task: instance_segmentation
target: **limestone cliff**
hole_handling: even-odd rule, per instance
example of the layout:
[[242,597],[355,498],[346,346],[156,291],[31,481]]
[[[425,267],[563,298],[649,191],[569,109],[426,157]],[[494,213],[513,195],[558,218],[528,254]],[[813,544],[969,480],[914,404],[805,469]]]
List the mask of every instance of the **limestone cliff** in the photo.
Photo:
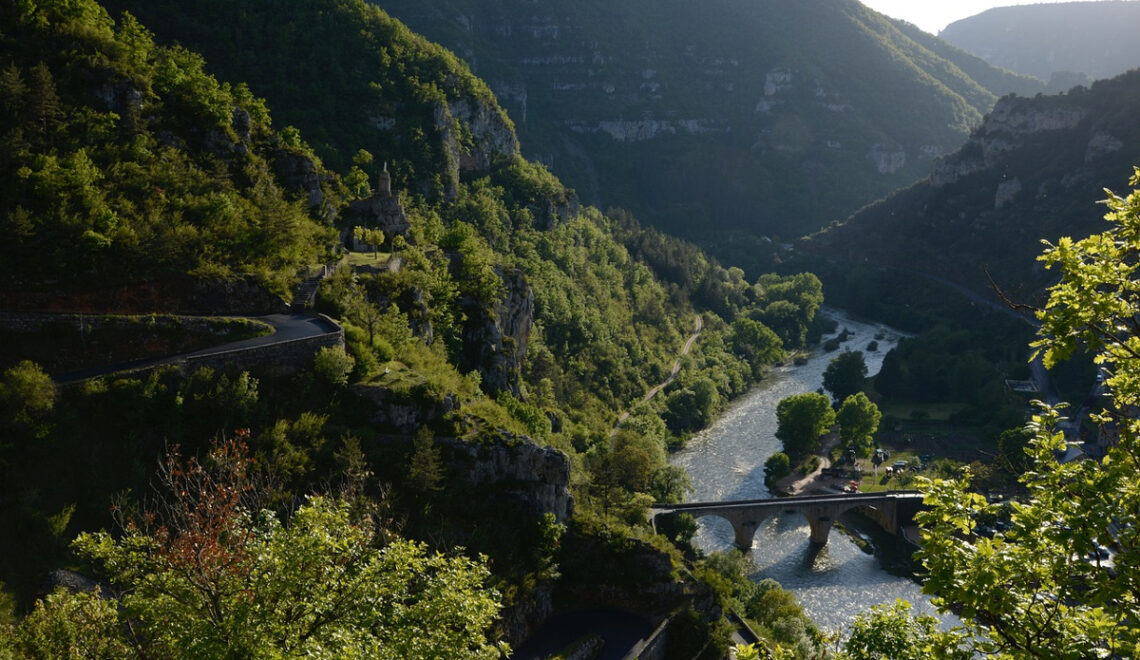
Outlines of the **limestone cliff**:
[[921,271],[965,285],[983,295],[991,295],[987,272],[1014,298],[1028,298],[1049,280],[1034,258],[1041,252],[1040,239],[1055,241],[1061,236],[1083,237],[1103,229],[1102,213],[1094,204],[1104,197],[1104,188],[1123,191],[1134,165],[1140,163],[1140,127],[1134,119],[1140,111],[1140,70],[1061,95],[1027,98],[1012,96],[1001,99],[962,148],[935,161],[929,178],[863,210],[811,239],[807,246],[851,261],[866,261]]
[[520,392],[520,373],[534,319],[534,293],[521,271],[510,269],[497,271],[504,284],[504,297],[488,309],[471,299],[465,299],[463,303],[467,319],[463,328],[463,350],[459,360],[460,371],[478,370],[482,378],[482,389],[490,395],[502,391],[508,391],[517,396]]
[[550,512],[560,522],[566,521],[573,512],[573,498],[570,492],[570,462],[566,454],[554,448],[542,447],[525,437],[511,439],[504,436],[501,442],[479,443],[453,439],[436,439],[445,463],[469,485],[483,491],[491,488],[506,506],[517,507],[526,514],[537,517]]
[[625,207],[656,225],[706,239],[711,227],[795,235],[851,210],[927,173],[932,155],[952,151],[1000,94],[1016,89],[1037,89],[1031,81],[996,72],[981,61],[875,13],[852,0],[764,3],[730,0],[694,3],[677,0],[637,0],[593,6],[547,0],[386,0],[385,10],[465,58],[475,73],[485,78],[516,122],[527,157],[541,161],[592,205]]

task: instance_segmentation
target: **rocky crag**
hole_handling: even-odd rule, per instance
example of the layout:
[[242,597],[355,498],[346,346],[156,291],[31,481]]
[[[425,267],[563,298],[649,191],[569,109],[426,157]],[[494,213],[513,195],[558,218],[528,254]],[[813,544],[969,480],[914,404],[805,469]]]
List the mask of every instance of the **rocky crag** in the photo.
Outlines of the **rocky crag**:
[[1049,281],[1049,276],[1036,261],[1041,239],[1055,242],[1061,236],[1080,238],[1103,229],[1103,219],[1091,204],[1105,197],[1104,189],[1123,190],[1134,165],[1140,162],[1140,128],[1133,119],[1140,110],[1140,71],[1133,72],[1058,96],[1004,97],[959,150],[935,162],[928,178],[830,227],[806,243],[811,249],[852,261],[865,261],[925,272],[961,284],[988,296],[990,276],[1014,298],[1028,298]]
[[1040,91],[1041,84],[1001,72],[921,31],[872,12],[855,1],[778,3],[723,0],[706,3],[636,0],[614,3],[564,3],[551,0],[506,0],[490,3],[471,0],[386,0],[381,6],[414,29],[454,50],[489,84],[512,117],[529,157],[542,161],[591,204],[627,206],[640,217],[671,230],[707,238],[709,229],[742,229],[759,234],[800,235],[926,174],[934,158],[954,150],[1001,93]]

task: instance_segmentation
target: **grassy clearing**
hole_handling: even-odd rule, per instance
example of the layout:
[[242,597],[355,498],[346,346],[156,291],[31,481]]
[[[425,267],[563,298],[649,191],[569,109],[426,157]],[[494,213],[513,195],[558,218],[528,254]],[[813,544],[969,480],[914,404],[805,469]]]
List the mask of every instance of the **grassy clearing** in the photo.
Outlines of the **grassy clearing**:
[[370,251],[366,252],[357,252],[349,251],[345,258],[344,263],[352,267],[363,266],[374,267],[386,264],[392,255],[390,252],[382,252],[374,253]]

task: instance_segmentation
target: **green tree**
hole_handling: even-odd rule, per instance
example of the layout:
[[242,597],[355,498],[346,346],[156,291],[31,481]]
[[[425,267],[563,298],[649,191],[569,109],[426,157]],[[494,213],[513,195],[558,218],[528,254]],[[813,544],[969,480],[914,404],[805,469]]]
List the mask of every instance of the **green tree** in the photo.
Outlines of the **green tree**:
[[[966,630],[961,635],[978,654],[1007,658],[1133,657],[1140,649],[1140,531],[1140,415],[1140,277],[1140,192],[1135,190],[1125,198],[1109,193],[1109,230],[1077,242],[1067,237],[1048,247],[1041,260],[1060,271],[1060,282],[1051,287],[1048,302],[1037,314],[1041,324],[1035,346],[1050,367],[1084,346],[1109,377],[1104,384],[1112,403],[1092,418],[1116,439],[1103,459],[1060,463],[1055,456],[1068,448],[1058,409],[1046,406],[1033,419],[1029,451],[1032,468],[1020,477],[1029,496],[1012,504],[1009,529],[990,538],[974,535],[975,521],[998,514],[998,507],[968,490],[963,480],[935,480],[924,485],[930,510],[919,515],[924,529],[924,549],[919,553],[928,575],[924,589],[960,615]],[[1112,571],[1107,570],[1095,552],[1097,545],[1119,544]],[[1130,183],[1140,187],[1139,170]]]
[[486,586],[489,575],[485,560],[429,552],[423,544],[397,539],[385,543],[371,517],[354,517],[350,503],[329,497],[309,497],[284,524],[272,512],[251,508],[260,494],[253,488],[244,448],[234,442],[216,446],[205,464],[169,456],[161,475],[161,494],[149,512],[127,518],[117,538],[105,532],[82,534],[74,544],[79,555],[101,566],[120,592],[117,626],[101,626],[102,635],[118,636],[140,657],[260,658],[313,656],[320,657],[428,658],[451,657],[498,658],[504,650],[487,637],[500,608],[498,593]]
[[832,359],[825,370],[823,376],[823,387],[830,392],[837,402],[842,401],[862,389],[868,372],[862,352],[858,351],[846,351]]
[[910,603],[898,599],[894,605],[875,605],[870,611],[859,615],[851,626],[850,634],[843,644],[843,652],[840,657],[852,660],[926,660],[932,658],[948,660],[967,660],[973,656],[960,646],[958,638],[952,633],[940,631],[938,619],[928,614],[912,615]]
[[355,362],[354,358],[346,353],[343,347],[338,346],[334,347],[326,347],[319,349],[314,358],[314,369],[319,376],[329,383],[336,386],[345,386],[348,382],[349,376],[352,372]]
[[800,459],[819,449],[819,438],[835,423],[835,413],[827,396],[816,393],[803,393],[784,398],[777,405],[777,418],[778,426],[775,436],[783,441],[784,450],[792,459]]
[[93,660],[115,660],[130,656],[131,649],[121,630],[122,624],[114,601],[102,598],[97,588],[93,593],[72,593],[62,588],[35,603],[33,611],[7,632],[0,624],[0,657],[49,658],[81,658]]
[[860,455],[866,457],[870,455],[873,444],[873,435],[877,430],[881,417],[881,413],[876,404],[869,400],[862,391],[845,398],[836,415],[840,436],[847,446],[856,449]]
[[741,317],[733,321],[731,339],[734,351],[738,354],[744,356],[752,368],[753,376],[757,377],[761,376],[765,367],[782,359],[784,354],[782,341],[778,335],[762,323],[747,317]]
[[54,383],[38,364],[28,360],[23,360],[4,371],[0,378],[0,399],[9,419],[23,423],[30,421],[38,415],[49,412],[54,406],[56,394]]
[[412,490],[417,493],[432,493],[441,490],[444,475],[440,451],[435,445],[432,431],[425,426],[417,431],[413,441],[413,451],[408,455],[407,476],[407,483]]
[[765,480],[765,484],[770,487],[778,480],[788,475],[791,471],[791,464],[789,456],[783,452],[775,452],[766,460],[764,466]]

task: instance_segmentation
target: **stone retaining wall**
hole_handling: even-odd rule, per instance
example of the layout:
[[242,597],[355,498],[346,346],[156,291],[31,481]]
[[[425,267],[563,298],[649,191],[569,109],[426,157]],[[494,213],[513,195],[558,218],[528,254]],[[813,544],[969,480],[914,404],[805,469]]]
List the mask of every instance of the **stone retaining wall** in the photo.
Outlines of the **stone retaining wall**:
[[[320,318],[333,329],[324,334],[261,345],[218,350],[173,356],[167,359],[157,359],[135,367],[127,367],[114,373],[144,373],[160,367],[175,365],[191,370],[206,367],[222,370],[246,371],[255,370],[277,374],[289,374],[311,369],[316,354],[321,348],[345,347],[344,329],[337,322],[322,313]],[[75,322],[78,331],[80,315],[62,315],[0,312],[0,327],[16,330],[22,327],[40,328],[46,318],[52,321]],[[176,320],[202,321],[207,317],[176,317]],[[82,382],[89,378],[76,378],[71,384]],[[85,316],[82,323],[87,323],[90,318]]]
[[337,330],[324,335],[296,339],[269,345],[223,351],[172,360],[170,364],[179,364],[194,369],[202,366],[219,369],[247,371],[252,370],[268,371],[277,374],[287,374],[306,370],[312,367],[315,354],[322,348],[345,347],[343,328],[325,316],[328,321],[333,323]]

